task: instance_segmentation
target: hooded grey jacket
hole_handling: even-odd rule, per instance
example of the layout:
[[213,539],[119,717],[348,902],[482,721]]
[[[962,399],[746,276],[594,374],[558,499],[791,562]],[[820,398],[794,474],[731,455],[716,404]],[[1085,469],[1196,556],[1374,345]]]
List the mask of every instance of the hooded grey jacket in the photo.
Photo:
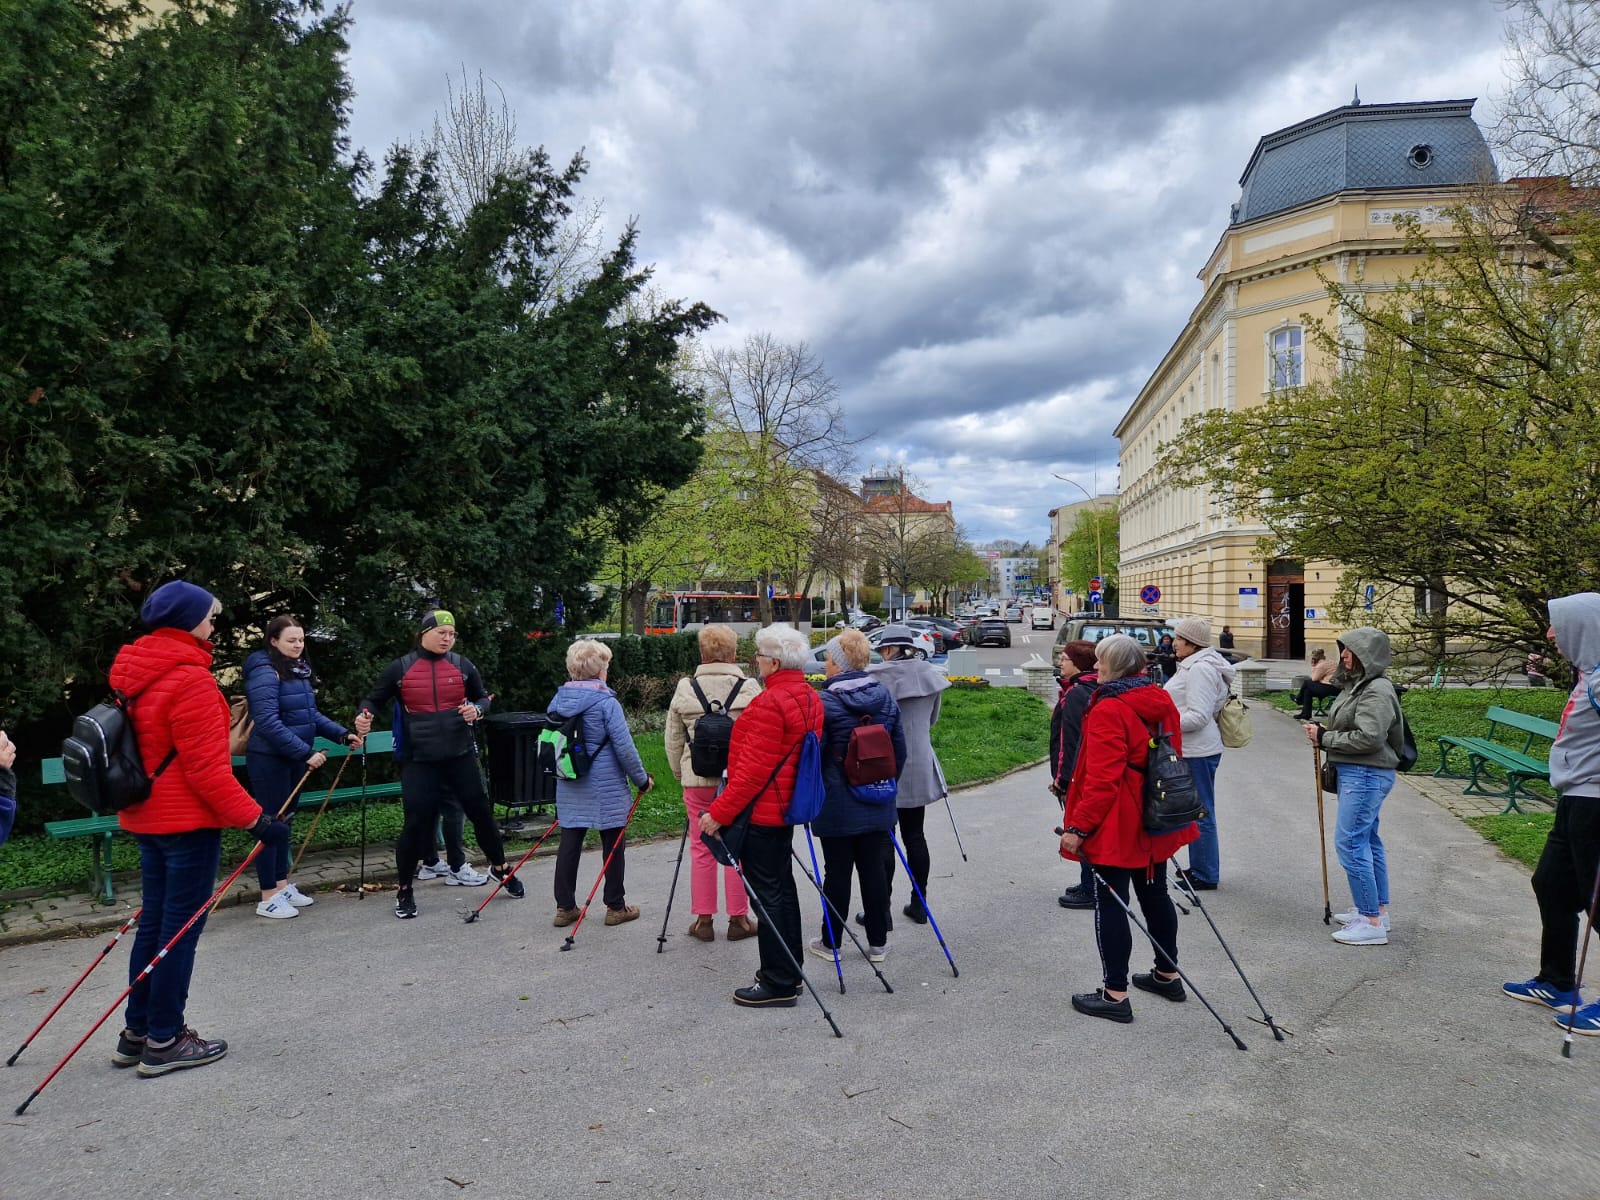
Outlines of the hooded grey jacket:
[[1187,759],[1220,755],[1224,748],[1216,718],[1229,697],[1235,673],[1233,666],[1213,647],[1207,646],[1178,661],[1177,669],[1164,685],[1180,714],[1182,733],[1183,757]]
[[1564,709],[1558,733],[1549,756],[1551,786],[1563,795],[1600,798],[1600,593],[1588,592],[1552,599],[1548,607],[1557,647],[1573,666],[1578,680]]
[[882,682],[898,705],[907,749],[899,780],[896,804],[898,809],[924,807],[943,798],[948,791],[940,764],[931,743],[931,728],[939,720],[942,691],[950,686],[948,679],[927,662],[913,658],[887,660],[868,667],[868,675]]
[[1341,664],[1330,681],[1342,688],[1329,709],[1327,723],[1319,742],[1332,761],[1394,770],[1404,741],[1399,698],[1385,673],[1393,658],[1388,636],[1376,628],[1362,627],[1346,632],[1338,643],[1341,650],[1348,648],[1358,660],[1359,670],[1348,674]]

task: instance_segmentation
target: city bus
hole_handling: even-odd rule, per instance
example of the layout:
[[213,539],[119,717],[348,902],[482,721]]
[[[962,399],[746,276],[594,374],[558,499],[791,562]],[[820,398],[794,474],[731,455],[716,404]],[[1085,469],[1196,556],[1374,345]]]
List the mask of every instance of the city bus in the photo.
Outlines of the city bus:
[[[646,634],[665,634],[700,628],[705,622],[729,625],[741,636],[754,632],[760,625],[758,596],[754,593],[711,591],[700,592],[677,591],[653,593],[649,603],[646,620]],[[774,622],[798,621],[800,630],[809,633],[813,605],[808,597],[777,594],[771,600]]]

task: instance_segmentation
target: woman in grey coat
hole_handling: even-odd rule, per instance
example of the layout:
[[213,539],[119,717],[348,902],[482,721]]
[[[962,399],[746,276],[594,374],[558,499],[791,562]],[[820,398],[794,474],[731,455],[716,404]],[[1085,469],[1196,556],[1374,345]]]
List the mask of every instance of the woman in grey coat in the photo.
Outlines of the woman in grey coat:
[[1394,785],[1404,734],[1399,697],[1385,673],[1393,658],[1388,636],[1375,628],[1363,627],[1346,632],[1338,641],[1339,666],[1330,680],[1342,688],[1329,709],[1326,728],[1313,722],[1303,725],[1310,741],[1322,748],[1337,768],[1338,809],[1336,847],[1341,866],[1345,869],[1354,902],[1352,909],[1335,917],[1343,926],[1331,935],[1335,941],[1352,946],[1387,944],[1390,925],[1388,876],[1385,849],[1378,832],[1381,805]]
[[627,725],[621,703],[605,682],[612,652],[602,641],[581,638],[569,647],[566,660],[570,681],[560,688],[547,708],[549,718],[564,718],[582,714],[582,739],[593,761],[589,771],[581,779],[557,781],[557,819],[562,827],[554,873],[554,895],[558,910],[552,924],[560,928],[577,921],[576,881],[584,840],[589,829],[599,829],[603,856],[610,856],[603,895],[607,926],[635,920],[640,914],[638,907],[626,904],[624,887],[625,853],[622,836],[633,804],[629,780],[644,794],[653,787],[653,778],[646,772]]
[[[901,775],[896,799],[899,831],[905,854],[918,888],[926,894],[931,863],[924,827],[925,808],[944,798],[948,792],[941,766],[931,744],[931,729],[940,716],[942,691],[950,686],[949,681],[929,663],[913,655],[914,634],[907,626],[891,626],[883,633],[878,647],[885,661],[868,669],[885,687],[898,704],[908,752]],[[916,923],[926,923],[927,916],[915,890],[901,912]],[[891,846],[888,868],[891,906],[895,859]]]

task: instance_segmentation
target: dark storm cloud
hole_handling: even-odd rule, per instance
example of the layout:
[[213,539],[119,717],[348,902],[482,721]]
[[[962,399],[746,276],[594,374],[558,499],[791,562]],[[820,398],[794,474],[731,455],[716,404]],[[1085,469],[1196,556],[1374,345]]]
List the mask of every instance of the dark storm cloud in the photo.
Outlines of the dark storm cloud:
[[[1114,426],[1201,296],[1197,273],[1225,226],[1242,169],[1259,136],[1346,102],[1357,83],[1368,101],[1487,95],[1498,85],[1499,13],[1491,0],[1348,0],[1341,13],[1280,0],[1150,3],[965,0],[740,4],[727,0],[577,4],[515,0],[358,0],[353,16],[354,139],[370,151],[425,133],[444,103],[447,76],[481,71],[505,90],[525,142],[545,145],[558,161],[582,147],[592,166],[583,194],[603,201],[612,235],[634,216],[663,293],[706,301],[729,318],[713,336],[731,342],[758,330],[809,343],[838,381],[853,428],[868,438],[870,456],[913,463],[933,499],[956,499],[959,518],[980,538],[1014,531],[993,522],[1021,513],[1017,536],[1041,536],[1044,512],[1070,493],[1049,479],[1050,469],[1115,486]],[[984,497],[1002,479],[1006,496]]]

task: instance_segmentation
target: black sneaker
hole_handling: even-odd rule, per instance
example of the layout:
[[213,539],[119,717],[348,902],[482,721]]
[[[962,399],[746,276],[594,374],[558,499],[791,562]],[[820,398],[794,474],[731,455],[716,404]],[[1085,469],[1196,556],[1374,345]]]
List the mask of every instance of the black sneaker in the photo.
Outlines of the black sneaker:
[[[855,923],[864,927],[866,923],[864,912],[858,912],[855,916]],[[892,917],[886,917],[885,928],[888,931],[893,931],[893,926]]]
[[752,986],[736,989],[734,993],[735,1004],[748,1007],[796,1007],[799,991],[782,992],[771,989],[763,982],[758,982]]
[[398,889],[396,894],[395,915],[401,919],[413,919],[419,914],[414,898],[413,889],[408,887]]
[[1130,978],[1133,986],[1175,1002],[1182,1002],[1186,1000],[1186,994],[1181,977],[1162,979],[1153,973],[1136,973]]
[[116,1050],[112,1058],[113,1066],[120,1068],[134,1066],[140,1062],[146,1045],[146,1037],[124,1029],[119,1036]]
[[525,888],[522,882],[514,872],[502,872],[499,868],[491,867],[491,873],[496,880],[503,882],[503,890],[513,898],[520,899],[525,896]]
[[1103,988],[1090,993],[1071,995],[1071,1005],[1077,1011],[1084,1014],[1103,1018],[1119,1023],[1131,1023],[1134,1015],[1127,997],[1117,1001],[1106,998]]
[[1058,903],[1061,907],[1069,909],[1091,909],[1095,907],[1095,902],[1092,890],[1074,886],[1066,889],[1058,898]]
[[928,920],[926,911],[922,904],[914,899],[903,907],[902,913],[915,924],[926,924]]
[[193,1029],[184,1027],[168,1046],[157,1048],[147,1041],[135,1072],[142,1077],[153,1077],[177,1070],[204,1065],[224,1057],[228,1049],[226,1041],[202,1039]]

